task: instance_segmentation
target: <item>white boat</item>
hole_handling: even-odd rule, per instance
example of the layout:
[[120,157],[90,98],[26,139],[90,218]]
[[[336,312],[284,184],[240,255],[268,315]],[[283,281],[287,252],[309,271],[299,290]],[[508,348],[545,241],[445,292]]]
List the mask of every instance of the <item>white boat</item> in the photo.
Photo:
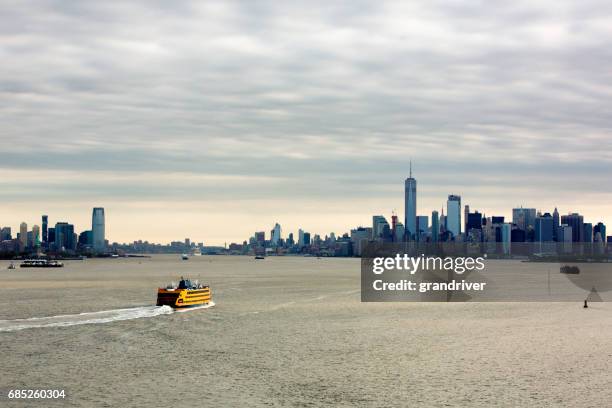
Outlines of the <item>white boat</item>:
[[56,260],[38,259],[25,259],[20,265],[21,268],[57,268],[64,267],[63,263]]
[[184,260],[188,260],[189,258],[188,254],[182,254],[181,259]]

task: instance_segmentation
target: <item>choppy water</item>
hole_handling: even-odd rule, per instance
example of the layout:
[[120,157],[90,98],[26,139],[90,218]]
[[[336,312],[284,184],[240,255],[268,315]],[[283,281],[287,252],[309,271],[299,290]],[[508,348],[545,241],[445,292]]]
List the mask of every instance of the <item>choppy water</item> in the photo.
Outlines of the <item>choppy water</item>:
[[[0,388],[64,388],[69,397],[53,406],[246,406],[483,406],[607,406],[612,395],[610,387],[612,307],[600,302],[585,310],[577,303],[413,303],[361,304],[358,259],[272,258],[259,262],[247,257],[196,257],[184,262],[174,255],[146,259],[113,259],[68,262],[63,270],[8,270],[0,263],[0,341],[2,361]],[[156,288],[183,275],[211,284],[216,307],[182,313],[154,306]],[[1,400],[0,406],[50,406],[53,402],[7,402]]]

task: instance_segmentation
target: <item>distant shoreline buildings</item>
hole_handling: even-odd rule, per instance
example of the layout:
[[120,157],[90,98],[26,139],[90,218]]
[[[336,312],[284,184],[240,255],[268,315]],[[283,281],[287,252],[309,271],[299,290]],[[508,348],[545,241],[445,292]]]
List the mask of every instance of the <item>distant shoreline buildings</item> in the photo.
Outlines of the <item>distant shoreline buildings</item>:
[[[59,220],[53,227],[49,226],[49,216],[45,214],[41,218],[42,229],[35,224],[29,232],[27,223],[21,222],[19,232],[13,236],[11,227],[0,227],[0,257],[9,258],[18,256],[39,257],[45,256],[58,257],[84,256],[104,257],[113,254],[148,253],[183,253],[196,254],[210,252],[215,253],[224,248],[220,247],[205,248],[202,242],[195,244],[188,237],[183,241],[174,241],[169,244],[157,244],[146,241],[136,241],[128,244],[110,243],[106,238],[106,227],[105,210],[101,206],[92,209],[92,218],[91,229],[77,234],[73,224]],[[280,236],[280,225],[278,225],[278,236]]]
[[74,225],[64,221],[58,221],[53,227],[49,227],[49,216],[45,214],[41,218],[42,229],[37,225],[33,225],[29,232],[27,223],[22,222],[16,237],[12,237],[12,231],[10,227],[1,227],[0,232],[0,254],[23,255],[27,254],[39,256],[50,254],[75,255],[79,254],[102,255],[108,251],[108,243],[105,238],[105,221],[103,208],[98,207],[93,209],[92,216],[92,229],[84,231],[79,234],[75,232]]
[[321,256],[361,256],[363,247],[369,243],[395,243],[399,242],[489,244],[502,249],[502,255],[511,255],[513,246],[527,248],[532,253],[543,255],[555,253],[560,248],[571,253],[572,243],[590,247],[594,253],[609,253],[612,248],[612,236],[606,236],[606,227],[601,221],[596,224],[584,222],[584,217],[576,212],[560,216],[556,207],[552,213],[538,211],[534,208],[513,208],[511,221],[504,216],[494,215],[488,216],[476,210],[472,211],[469,205],[465,205],[462,212],[462,196],[455,194],[449,194],[446,203],[446,214],[443,206],[440,212],[432,210],[430,224],[428,215],[417,215],[417,182],[412,173],[412,162],[410,162],[409,176],[404,182],[404,223],[399,222],[397,214],[392,214],[391,223],[382,215],[373,215],[371,227],[357,227],[337,238],[333,232],[323,237],[316,234],[311,238],[310,234],[300,229],[298,242],[291,233],[285,240],[278,234],[281,230],[280,225],[276,224],[270,235],[272,239],[266,240],[265,231],[259,231],[241,244],[231,243],[227,252],[234,254],[303,254]]
[[446,203],[446,212],[443,206],[440,212],[433,210],[430,215],[417,215],[417,180],[413,177],[411,161],[409,175],[404,184],[404,224],[394,212],[391,216],[391,223],[382,215],[373,215],[371,226],[354,228],[338,237],[332,232],[324,237],[299,229],[296,237],[291,232],[284,239],[281,225],[277,222],[271,230],[267,240],[265,231],[257,231],[247,240],[222,247],[205,247],[202,242],[195,244],[188,238],[165,245],[139,241],[128,244],[109,243],[106,236],[104,207],[93,208],[91,229],[76,235],[73,224],[59,221],[51,228],[48,215],[42,215],[42,229],[35,224],[30,231],[25,221],[21,223],[17,235],[13,237],[11,227],[0,228],[0,255],[53,255],[66,256],[75,255],[106,256],[112,253],[168,253],[266,255],[300,255],[348,257],[360,256],[365,245],[369,243],[392,243],[405,242],[438,243],[497,244],[505,255],[512,255],[512,247],[528,243],[534,253],[545,254],[558,251],[560,247],[571,250],[573,244],[587,244],[598,253],[610,253],[612,249],[612,236],[607,236],[606,226],[601,222],[595,223],[585,222],[584,217],[576,212],[561,216],[556,207],[552,213],[524,207],[512,208],[512,220],[506,220],[505,216],[497,215],[487,216],[466,204],[462,210],[461,195],[449,194]]

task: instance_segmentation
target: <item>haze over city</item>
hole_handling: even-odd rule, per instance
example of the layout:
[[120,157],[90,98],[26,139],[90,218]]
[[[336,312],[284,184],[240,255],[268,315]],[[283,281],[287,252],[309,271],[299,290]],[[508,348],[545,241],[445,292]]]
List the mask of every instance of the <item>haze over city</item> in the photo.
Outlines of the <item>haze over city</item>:
[[287,234],[303,228],[314,233],[345,232],[359,225],[371,225],[373,214],[404,213],[404,185],[410,158],[419,182],[418,214],[428,215],[445,205],[448,194],[460,194],[463,203],[488,215],[510,215],[513,207],[524,206],[550,211],[556,206],[563,215],[577,210],[591,221],[612,225],[610,179],[612,162],[610,65],[611,5],[605,2],[553,2],[497,4],[440,1],[412,6],[403,2],[363,3],[191,2],[177,4],[108,2],[87,4],[58,1],[0,5],[4,23],[0,26],[0,143],[0,225],[37,224],[44,213],[53,221],[70,220],[79,231],[90,227],[92,207],[105,207],[108,240],[122,242],[138,239],[166,242],[187,237],[213,245],[240,241],[279,222]]

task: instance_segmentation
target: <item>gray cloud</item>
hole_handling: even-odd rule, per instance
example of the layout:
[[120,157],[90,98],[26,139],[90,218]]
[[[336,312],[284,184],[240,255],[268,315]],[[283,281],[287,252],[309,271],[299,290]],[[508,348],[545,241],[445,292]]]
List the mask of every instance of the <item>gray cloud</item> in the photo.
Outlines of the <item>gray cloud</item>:
[[[188,200],[313,199],[341,202],[349,197],[401,201],[402,183],[410,156],[416,161],[425,202],[442,201],[448,190],[465,194],[475,208],[481,200],[494,208],[532,200],[536,206],[567,198],[569,191],[597,200],[610,199],[605,187],[612,167],[611,106],[612,6],[606,2],[514,2],[502,5],[479,1],[389,2],[41,2],[4,3],[0,8],[0,140],[2,144],[2,168],[42,171],[41,183],[5,186],[9,201],[31,198],[58,200],[68,196],[85,201],[103,196],[153,200],[171,193]],[[231,184],[202,184],[199,192],[163,183],[90,185],[88,172],[111,171],[118,174],[172,172],[279,178],[277,183],[237,188]],[[45,186],[45,170],[81,171],[83,180]],[[508,197],[495,201],[501,187]]]

